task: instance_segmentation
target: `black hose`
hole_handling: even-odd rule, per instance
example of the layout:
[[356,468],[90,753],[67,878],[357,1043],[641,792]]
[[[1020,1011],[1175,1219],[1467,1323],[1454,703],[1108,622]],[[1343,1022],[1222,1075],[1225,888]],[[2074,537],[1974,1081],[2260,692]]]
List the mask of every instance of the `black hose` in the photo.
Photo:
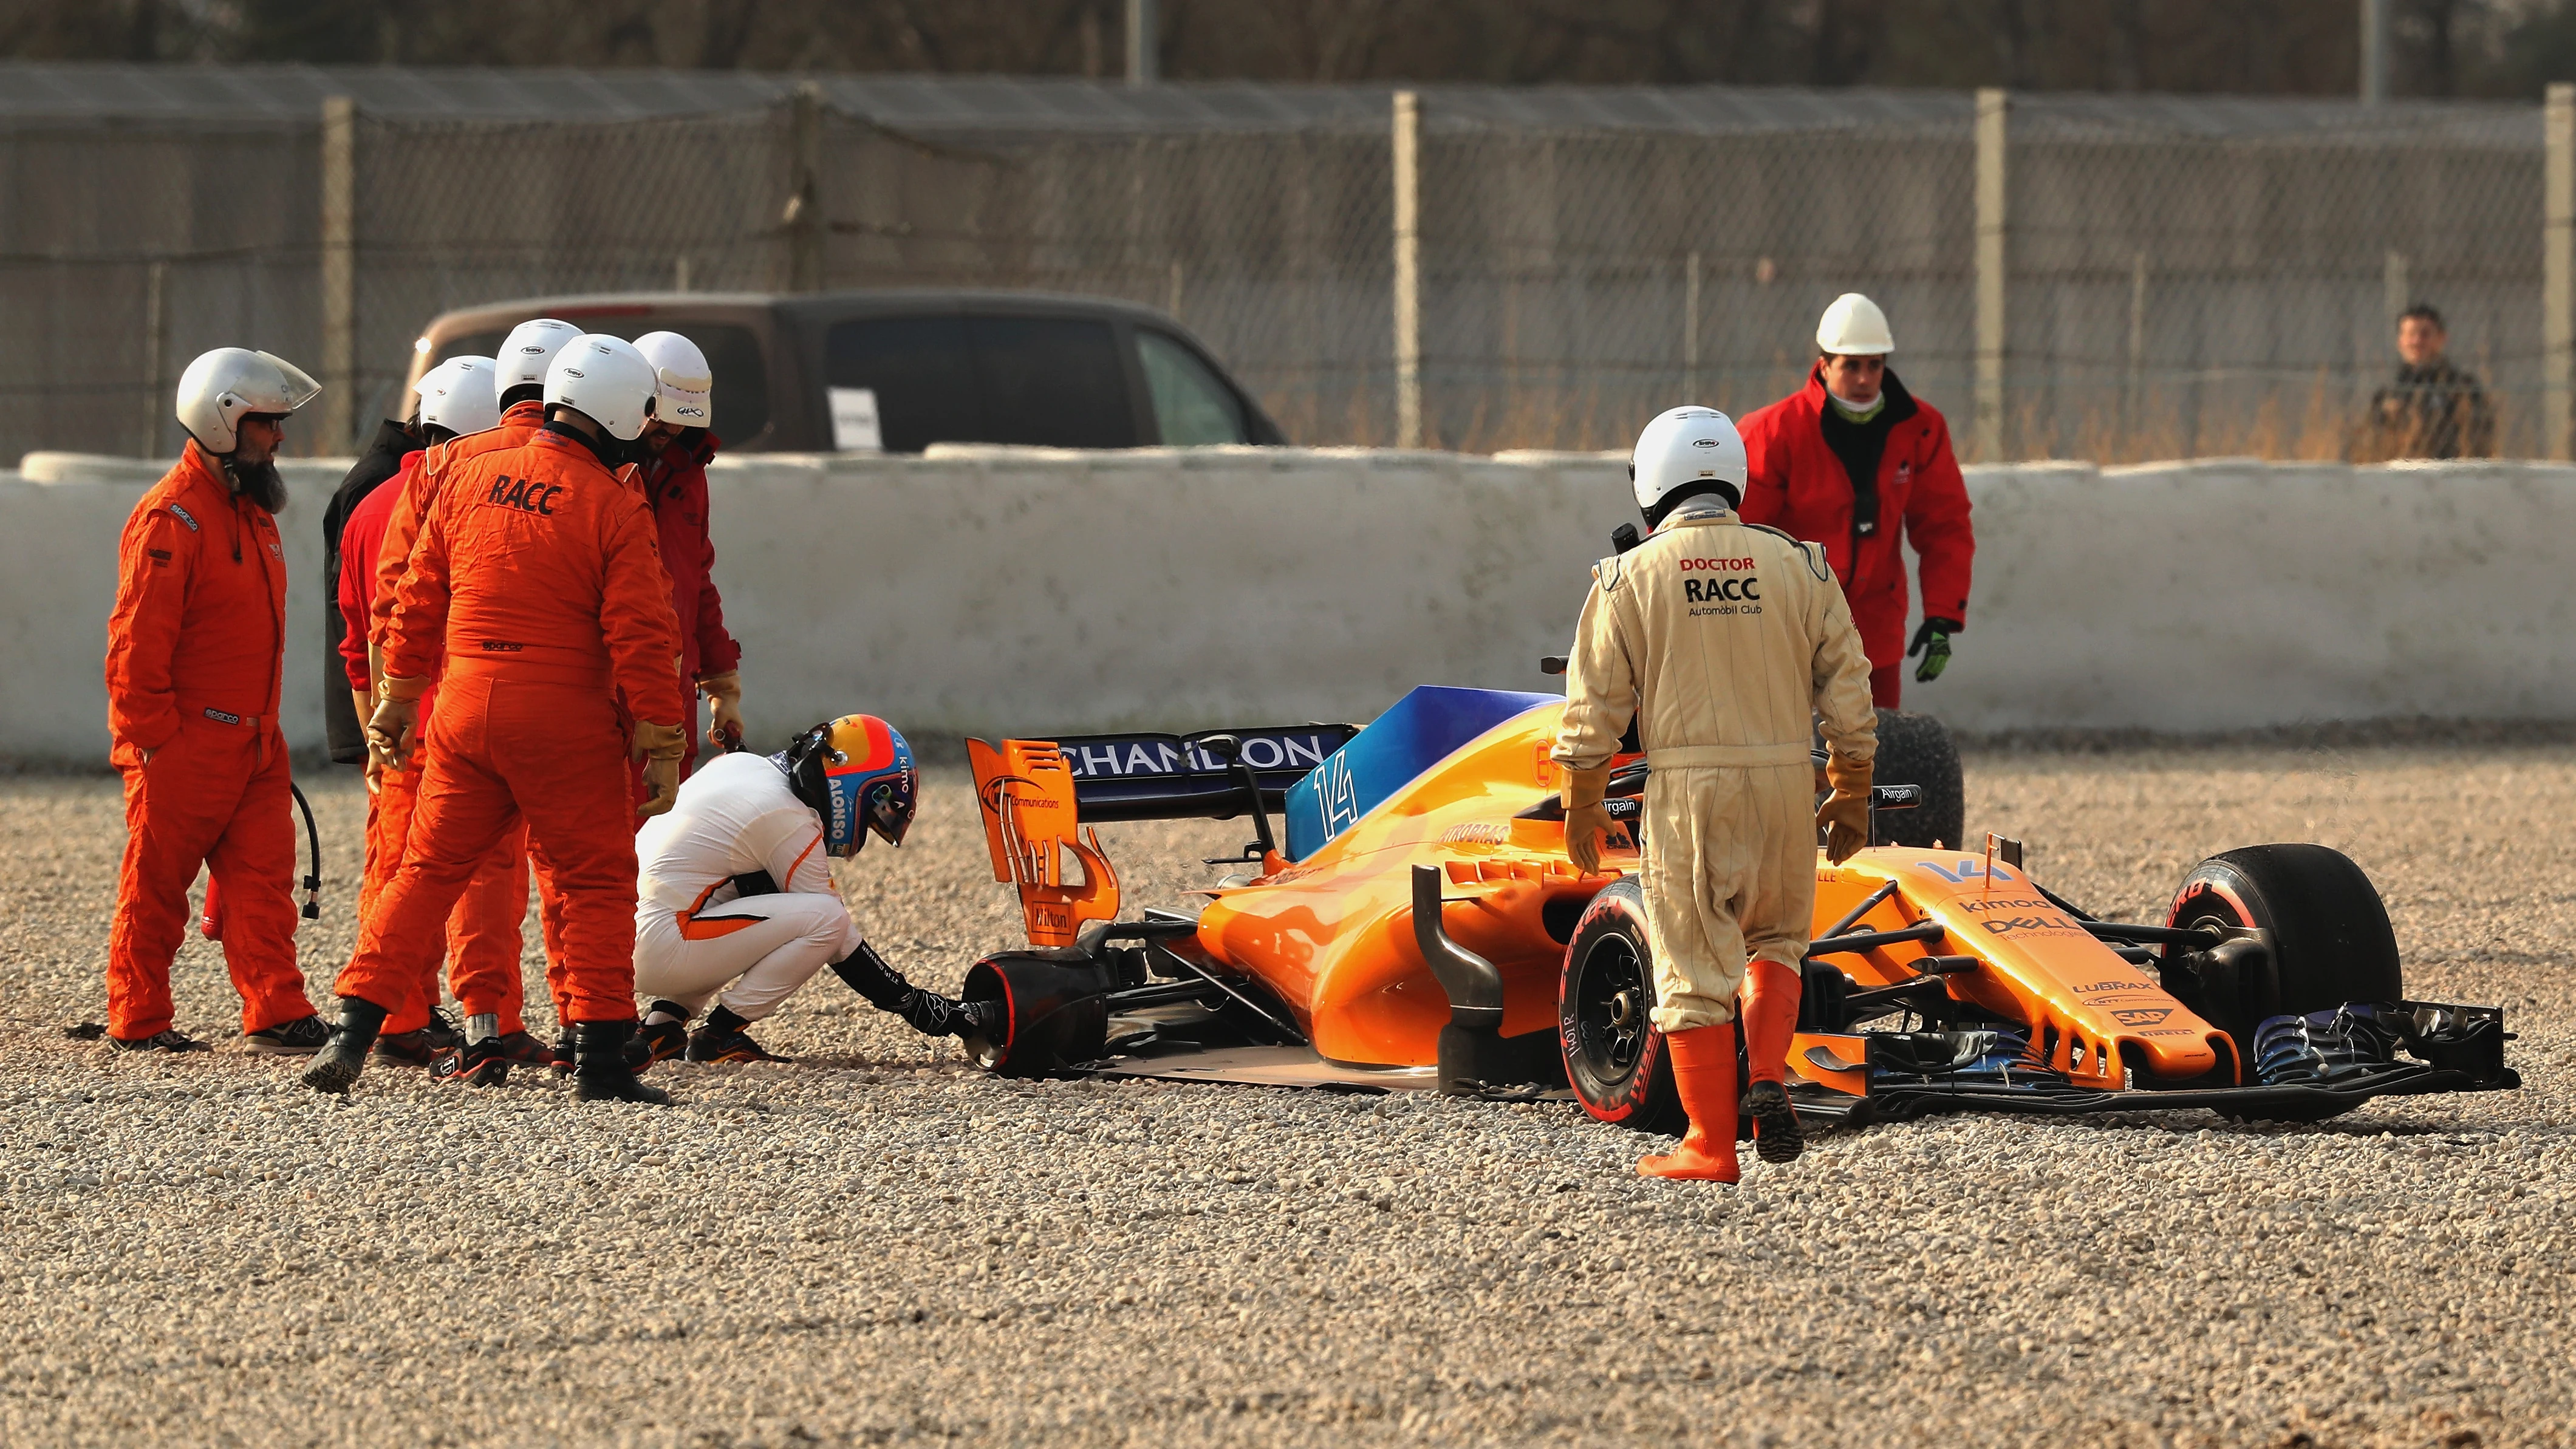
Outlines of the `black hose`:
[[306,920],[318,920],[320,916],[318,899],[321,882],[319,870],[319,837],[314,814],[308,800],[299,787],[290,782],[290,788],[295,802],[302,815],[308,838],[308,872],[301,881],[305,897],[300,916]]

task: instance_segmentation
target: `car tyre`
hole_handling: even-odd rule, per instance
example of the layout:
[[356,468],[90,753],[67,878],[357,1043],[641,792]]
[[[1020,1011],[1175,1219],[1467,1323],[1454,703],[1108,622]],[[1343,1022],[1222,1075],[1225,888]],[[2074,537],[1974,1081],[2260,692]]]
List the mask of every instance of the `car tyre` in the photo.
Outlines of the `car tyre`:
[[1923,788],[1924,800],[1915,810],[1882,812],[1877,823],[1881,843],[1900,846],[1964,848],[1964,788],[1961,761],[1954,741],[1938,719],[1927,715],[1880,708],[1877,712],[1877,751],[1873,779],[1880,785],[1914,784]]
[[[2243,847],[2206,859],[2185,875],[2168,916],[2171,926],[2251,927],[2266,933],[2273,967],[2266,980],[2240,980],[2230,1000],[2208,992],[2187,1004],[2234,1039],[2240,1062],[2252,1062],[2255,1030],[2266,1017],[2331,1010],[2348,1002],[2403,1000],[2402,969],[2391,924],[2379,893],[2360,867],[2341,853],[2322,845],[2293,843]],[[2318,1120],[2332,1112],[2303,1115],[2302,1120]]]
[[1652,1132],[1678,1135],[1689,1123],[1679,1098],[1663,1034],[1652,1025],[1655,988],[1642,888],[1634,877],[1626,877],[1597,894],[1581,914],[1567,947],[1560,982],[1559,1042],[1568,1082],[1585,1109],[1596,1120]]

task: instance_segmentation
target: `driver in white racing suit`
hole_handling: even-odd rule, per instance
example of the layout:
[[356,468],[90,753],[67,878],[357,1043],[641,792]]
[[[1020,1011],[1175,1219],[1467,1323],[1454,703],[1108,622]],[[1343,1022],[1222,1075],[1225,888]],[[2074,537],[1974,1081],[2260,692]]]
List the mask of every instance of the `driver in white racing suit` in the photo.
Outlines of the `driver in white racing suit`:
[[[729,753],[695,771],[681,786],[675,806],[640,829],[635,978],[638,993],[654,998],[639,1037],[641,1065],[684,1055],[688,1061],[781,1061],[747,1034],[827,964],[859,994],[929,1035],[975,1035],[1000,1004],[967,1005],[911,985],[865,942],[833,883],[828,861],[855,855],[871,831],[898,847],[916,808],[917,772],[907,741],[874,715],[849,715],[808,730],[777,756]],[[704,1022],[692,1033],[687,1023],[704,1010]]]

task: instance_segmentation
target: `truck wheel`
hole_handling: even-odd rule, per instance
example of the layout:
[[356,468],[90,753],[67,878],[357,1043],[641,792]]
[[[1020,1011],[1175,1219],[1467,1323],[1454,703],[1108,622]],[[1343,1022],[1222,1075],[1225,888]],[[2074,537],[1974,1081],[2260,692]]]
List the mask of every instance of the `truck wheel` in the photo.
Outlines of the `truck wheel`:
[[2185,1003],[2232,1037],[2250,1082],[2257,1026],[2268,1017],[2331,1010],[2348,1002],[2403,1000],[2402,971],[2392,929],[2381,898],[2363,871],[2342,853],[2315,844],[2275,844],[2234,849],[2204,861],[2185,876],[2168,917],[2172,926],[2250,927],[2264,932],[2270,944],[2270,972],[2261,978],[2239,977],[2232,985],[2217,982]]
[[1659,1133],[1678,1134],[1689,1126],[1674,1083],[1663,1035],[1650,1023],[1656,997],[1641,886],[1630,876],[1601,891],[1582,912],[1568,946],[1561,978],[1559,1039],[1568,1081],[1587,1112],[1597,1120]]
[[1964,790],[1961,764],[1955,744],[1940,721],[1928,715],[1882,709],[1877,711],[1878,748],[1873,778],[1876,784],[1916,784],[1924,790],[1924,801],[1916,810],[1883,812],[1878,819],[1882,843],[1928,849],[1937,843],[1964,850]]

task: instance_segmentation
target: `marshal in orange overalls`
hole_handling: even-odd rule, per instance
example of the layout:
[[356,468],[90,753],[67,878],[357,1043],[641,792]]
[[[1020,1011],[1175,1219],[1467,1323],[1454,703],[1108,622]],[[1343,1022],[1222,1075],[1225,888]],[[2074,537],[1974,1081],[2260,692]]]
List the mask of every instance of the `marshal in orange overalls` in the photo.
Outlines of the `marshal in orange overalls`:
[[521,446],[491,450],[455,466],[441,483],[399,586],[382,659],[387,678],[422,679],[445,658],[437,710],[426,727],[426,761],[405,863],[362,924],[358,952],[338,980],[336,993],[389,1008],[401,1002],[440,942],[440,926],[488,853],[523,820],[533,861],[562,894],[563,1017],[569,1022],[631,1021],[636,827],[616,698],[622,693],[645,722],[677,729],[677,629],[647,507],[577,436],[552,424]]
[[187,893],[203,866],[226,897],[223,948],[231,978],[243,999],[242,1030],[246,1034],[313,1015],[295,956],[295,846],[288,758],[277,722],[287,576],[272,515],[232,489],[218,465],[192,439],[176,466],[136,504],[121,536],[119,591],[109,623],[105,668],[113,762],[124,778],[128,830],[106,968],[110,1035],[132,1042],[152,1037],[174,1024],[169,972],[187,925]]

